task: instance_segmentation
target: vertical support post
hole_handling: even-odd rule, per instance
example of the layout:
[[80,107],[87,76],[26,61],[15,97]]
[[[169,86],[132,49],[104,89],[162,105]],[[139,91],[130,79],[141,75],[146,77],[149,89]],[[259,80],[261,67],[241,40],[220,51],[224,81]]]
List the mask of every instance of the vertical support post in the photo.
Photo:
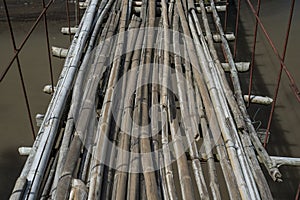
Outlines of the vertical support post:
[[75,22],[77,27],[79,24],[80,11],[79,6],[79,0],[75,0]]
[[235,30],[235,35],[234,50],[234,54],[233,56],[235,60],[236,57],[237,48],[238,36],[239,20],[240,16],[241,2],[241,0],[238,0],[238,4],[236,17]]
[[[50,76],[52,89],[54,89],[54,85],[53,70],[51,58],[50,46],[49,37],[48,29],[47,20],[47,12],[45,12],[44,15],[44,23],[46,38],[47,47],[48,59],[49,62]],[[42,4],[44,10],[45,8],[45,0],[42,0]]]
[[71,44],[72,39],[71,32],[71,30],[70,25],[71,27],[70,23],[70,19],[69,6],[69,0],[66,0],[66,7],[67,19],[68,23],[69,35],[69,40]]
[[22,49],[33,32],[43,16],[43,15],[54,1],[55,0],[50,0],[46,6],[40,14],[27,33],[25,37],[19,46],[16,50],[14,54],[14,55],[10,61],[8,65],[3,71],[0,76],[0,82],[2,82],[6,75],[9,70],[19,54]]
[[[277,80],[277,84],[275,89],[274,94],[272,106],[270,113],[270,114],[266,131],[266,135],[264,141],[264,147],[266,147],[266,143],[268,140],[270,128],[273,116],[275,109],[276,104],[280,86],[282,74],[283,68],[283,64],[281,63],[279,72]],[[290,30],[292,22],[293,15],[295,4],[295,0],[292,0],[290,10],[288,25],[285,37],[285,41],[284,46],[282,57],[282,62],[286,61],[285,60],[286,52],[289,38]]]
[[228,16],[228,12],[229,0],[226,0],[226,8],[225,12],[224,27],[224,31],[226,34],[227,26]]
[[[35,141],[35,134],[33,122],[31,115],[31,111],[28,97],[27,93],[24,79],[21,67],[20,61],[18,55],[16,56],[18,71],[20,77],[22,88],[23,93],[25,100],[27,112],[30,123],[30,125],[32,133],[33,138]],[[16,46],[15,38],[14,35],[11,22],[10,19],[9,13],[7,5],[6,0],[3,0],[4,5],[7,19],[9,27],[11,38],[13,46],[13,48],[15,52],[19,51]]]
[[[255,54],[257,38],[258,24],[258,19],[256,19],[256,21],[254,33],[254,38],[252,52],[251,62],[250,69],[249,85],[248,92],[248,96],[250,97],[252,89],[253,81],[253,71],[255,59]],[[257,3],[256,15],[259,17],[260,11],[261,0],[258,0]],[[249,107],[251,102],[252,101],[249,101],[247,106]]]
[[295,200],[299,200],[300,196],[300,184],[299,182],[298,189],[296,195]]

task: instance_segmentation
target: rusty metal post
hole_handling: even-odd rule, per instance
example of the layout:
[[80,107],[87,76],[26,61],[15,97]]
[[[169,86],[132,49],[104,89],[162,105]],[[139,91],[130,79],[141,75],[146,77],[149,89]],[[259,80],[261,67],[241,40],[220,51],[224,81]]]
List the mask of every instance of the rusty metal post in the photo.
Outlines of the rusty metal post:
[[[32,33],[35,29],[41,19],[46,11],[47,11],[50,6],[54,1],[55,0],[50,0],[46,6],[42,11],[30,29],[21,43],[21,45],[17,48],[16,49],[13,58],[12,58],[7,66],[1,74],[0,78],[0,82],[2,82],[5,77],[7,73],[18,56],[18,55],[31,35]],[[6,2],[4,0],[2,1]]]
[[229,0],[226,0],[226,8],[225,12],[224,27],[224,31],[226,34],[227,26],[228,16],[228,12]]
[[[50,76],[52,89],[54,89],[54,85],[53,70],[51,56],[50,47],[49,36],[48,29],[47,18],[47,14],[45,11],[44,16],[44,23],[46,38],[47,47],[48,59],[49,62]],[[45,0],[42,0],[43,9],[45,9]]]
[[[27,93],[24,79],[21,67],[20,61],[18,55],[16,55],[16,59],[17,63],[18,71],[20,77],[23,94],[24,95],[27,112],[30,123],[30,125],[32,133],[33,139],[35,139],[35,132],[33,122],[31,115],[31,111],[28,97]],[[3,0],[4,5],[7,19],[9,27],[11,37],[12,45],[13,43],[13,48],[15,52],[18,52],[18,49],[17,49],[14,35],[11,22],[10,19],[9,13],[6,1],[7,0]]]
[[236,17],[235,31],[235,35],[234,50],[234,60],[236,57],[237,48],[238,36],[239,20],[240,16],[241,2],[241,0],[238,0],[238,7]]
[[69,31],[68,29],[69,33],[69,38],[70,44],[72,40],[71,31],[70,25],[71,27],[70,22],[70,17],[69,4],[69,0],[66,0],[66,11],[67,15],[68,27]]
[[[279,73],[278,75],[276,88],[274,94],[272,106],[268,122],[265,139],[264,140],[264,147],[266,147],[266,143],[268,140],[270,128],[273,116],[275,109],[276,104],[280,86],[282,74],[283,69],[283,65],[281,63]],[[293,15],[295,3],[295,0],[292,0],[289,17],[288,25],[285,38],[285,42],[282,57],[282,61],[284,62],[285,60],[286,52],[289,38],[290,30],[292,22]]]
[[[257,38],[258,24],[258,19],[256,19],[256,21],[254,33],[254,37],[252,51],[251,63],[250,68],[249,85],[248,92],[248,96],[250,97],[252,89],[253,83],[253,71],[255,59],[255,54]],[[256,15],[259,17],[261,2],[261,0],[258,0],[257,2]],[[247,105],[249,107],[251,102],[250,100]]]

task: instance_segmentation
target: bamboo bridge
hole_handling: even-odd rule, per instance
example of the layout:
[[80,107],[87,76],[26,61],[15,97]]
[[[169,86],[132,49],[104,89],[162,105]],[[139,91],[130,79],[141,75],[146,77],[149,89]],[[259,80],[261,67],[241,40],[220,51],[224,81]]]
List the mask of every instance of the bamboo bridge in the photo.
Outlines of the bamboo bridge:
[[247,103],[271,104],[273,100],[269,98],[243,94],[240,83],[239,73],[249,70],[249,62],[236,63],[228,41],[235,40],[235,35],[224,30],[219,14],[225,10],[228,3],[224,1],[160,0],[91,0],[78,3],[85,11],[78,26],[65,28],[64,33],[75,34],[68,50],[53,48],[57,56],[65,57],[65,62],[57,84],[45,87],[45,91],[51,93],[52,99],[44,116],[40,116],[42,121],[33,146],[26,153],[24,148],[20,149],[28,157],[9,199],[187,199],[274,199],[265,177],[270,176],[275,181],[282,181],[279,165],[300,165],[300,158],[294,158],[270,156],[263,146],[268,142],[269,132],[260,135],[254,126],[247,111]]

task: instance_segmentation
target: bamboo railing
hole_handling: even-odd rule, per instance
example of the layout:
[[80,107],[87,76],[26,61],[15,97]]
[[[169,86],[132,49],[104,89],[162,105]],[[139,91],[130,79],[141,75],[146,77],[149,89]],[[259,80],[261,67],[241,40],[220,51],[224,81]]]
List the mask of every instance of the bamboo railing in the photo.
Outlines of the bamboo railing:
[[[135,0],[90,0],[67,54],[64,66],[48,109],[38,135],[19,178],[16,183],[10,199],[170,199],[273,199],[257,156],[266,170],[275,181],[280,180],[279,164],[296,164],[300,161],[270,157],[260,142],[246,110],[237,69],[221,24],[214,0],[207,1],[177,0],[173,1]],[[228,82],[213,40],[211,28],[216,28],[227,60],[233,87]],[[224,6],[219,1],[217,6]],[[209,23],[209,19],[215,23]]]

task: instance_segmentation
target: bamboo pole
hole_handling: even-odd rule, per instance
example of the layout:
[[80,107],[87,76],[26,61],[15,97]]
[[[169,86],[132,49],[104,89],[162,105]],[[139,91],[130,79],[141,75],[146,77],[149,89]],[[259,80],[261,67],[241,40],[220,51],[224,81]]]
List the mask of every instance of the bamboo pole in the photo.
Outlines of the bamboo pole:
[[[196,122],[192,118],[190,119],[188,112],[187,101],[184,90],[186,91],[182,82],[184,80],[180,80],[180,75],[182,74],[180,61],[178,55],[181,55],[179,51],[180,48],[177,41],[179,41],[178,35],[175,34],[173,37],[174,42],[175,60],[175,68],[178,87],[179,99],[182,116],[183,122],[185,128],[185,132],[189,146],[189,150],[192,161],[192,165],[200,197],[204,199],[209,199],[206,183],[205,183],[201,166],[199,159],[198,151],[192,134],[196,132],[197,130]],[[185,18],[181,1],[177,1],[177,10],[180,17],[181,24],[184,31],[188,28],[187,23],[184,18]],[[177,23],[174,19],[173,23]],[[190,49],[190,46],[186,47]]]
[[[100,79],[105,68],[98,68],[98,70],[95,69],[96,63],[92,64],[90,68],[90,72],[88,75],[86,71],[88,70],[87,65],[88,59],[84,59],[84,61],[79,71],[74,88],[72,103],[69,111],[68,118],[63,139],[61,146],[58,165],[56,173],[54,182],[52,188],[52,197],[55,198],[56,196],[56,192],[57,184],[59,179],[62,175],[63,167],[66,161],[67,155],[69,148],[70,141],[75,125],[82,130],[79,134],[78,140],[84,139],[84,130],[80,125],[82,126],[79,121],[86,116],[77,116],[82,114],[79,106],[84,106],[84,105],[88,106],[89,101],[93,101],[93,96],[97,93],[95,88]],[[92,86],[94,91],[90,91],[89,95],[86,91],[84,95],[82,92],[84,91],[83,86],[83,81],[87,74],[89,78],[95,75],[99,75],[94,77],[94,83],[91,78],[87,83],[88,85],[88,88],[87,92]],[[100,45],[97,51],[104,51],[99,54],[105,55],[108,49]],[[108,33],[109,29],[108,30],[109,23],[106,23],[106,28],[103,32],[103,35],[111,35],[112,32]],[[80,151],[81,148],[81,143],[76,143],[80,146],[74,146],[74,148],[78,150],[72,150],[75,151]],[[90,98],[85,101],[87,103],[80,103],[84,101],[83,95],[84,97]],[[91,111],[86,115],[90,117],[92,110],[88,110]],[[83,126],[87,127],[88,123]],[[116,16],[112,14],[113,18]],[[111,30],[114,27],[110,27]],[[77,160],[75,158],[74,162]]]
[[[235,120],[239,129],[243,129],[247,126],[245,124],[242,120],[241,122],[242,116],[242,115],[238,107],[238,105],[233,97],[233,95],[227,83],[225,75],[221,69],[220,61],[218,60],[216,52],[213,43],[211,32],[208,23],[207,17],[205,13],[203,11],[202,16],[202,18],[204,23],[206,34],[207,39],[210,51],[214,59],[215,63],[217,67],[216,68],[218,75],[222,81],[224,86],[224,89],[227,100],[234,115]],[[272,198],[268,188],[269,188],[265,181],[263,181],[263,174],[256,160],[257,159],[249,159],[247,156],[246,159],[250,165],[256,181],[260,190],[260,192],[263,198],[267,198],[268,199]],[[249,148],[251,145],[247,139],[245,139],[245,135],[243,133],[241,139],[243,143],[244,148],[245,147],[246,147],[245,151],[249,157],[255,158],[254,157],[255,153],[254,153],[252,148]],[[204,6],[203,1],[200,1],[200,5],[202,10],[204,10]],[[196,16],[193,12],[193,16],[195,20]],[[200,33],[200,31],[197,32]]]
[[[46,115],[45,121],[52,126],[41,127],[40,131],[43,130],[41,139],[37,150],[35,154],[33,159],[32,164],[28,173],[27,178],[29,184],[27,188],[30,189],[24,193],[30,199],[35,198],[41,182],[42,180],[42,174],[45,169],[48,162],[51,149],[54,142],[55,137],[57,133],[64,108],[70,90],[78,64],[80,56],[76,56],[71,59],[67,59],[66,61],[64,69],[61,74],[63,78],[59,81],[56,92],[55,92]],[[85,20],[81,23],[82,28],[86,28],[87,32],[80,32],[77,39],[72,44],[69,51],[68,56],[69,58],[75,51],[75,54],[80,55],[86,43],[87,39],[87,34],[91,29],[91,25],[96,6],[98,1],[94,0],[91,3],[84,17]],[[60,86],[64,83],[63,87]]]
[[[139,128],[139,132],[141,157],[141,167],[142,167],[145,184],[147,198],[152,199],[158,199],[157,183],[154,171],[154,167],[153,158],[151,151],[150,141],[151,131],[148,126],[149,122],[149,117],[148,119],[149,111],[149,106],[148,102],[149,98],[148,92],[149,88],[150,68],[149,64],[151,63],[152,52],[152,48],[148,48],[153,45],[154,41],[154,31],[153,29],[155,21],[155,0],[145,1],[144,9],[146,9],[146,4],[148,7],[148,17],[143,19],[147,24],[149,28],[146,33],[145,42],[147,46],[145,50],[145,55],[141,57],[141,63],[146,65],[140,69],[138,80],[139,78],[141,84],[137,90],[137,102],[138,100],[137,108],[140,114],[137,120]],[[143,16],[146,16],[146,10],[145,12]]]
[[[10,199],[19,199],[25,192],[25,187],[27,183],[26,178],[32,165],[39,147],[45,128],[46,122],[49,121],[50,115],[53,111],[54,104],[54,100],[56,101],[57,98],[61,98],[64,99],[64,97],[69,95],[64,94],[60,95],[62,97],[58,97],[57,93],[52,97],[51,102],[50,102],[46,113],[38,134],[37,133],[36,139],[33,145],[32,150],[26,161],[21,173],[17,180],[12,192]],[[74,54],[76,47],[77,49],[76,44],[78,45],[77,39],[79,35],[79,33],[78,32],[76,36],[77,38],[72,43],[67,57],[65,61],[64,67],[61,72],[59,80],[57,84],[57,87],[62,87],[62,84],[72,77],[75,74],[69,73],[69,77],[67,76],[70,65],[72,54]],[[79,29],[81,29],[84,23],[82,21],[79,26]],[[85,13],[82,19],[85,19],[87,14]],[[70,87],[67,83],[66,88]],[[79,40],[80,42],[80,37]]]
[[[170,199],[169,196],[167,185],[166,180],[166,176],[164,168],[162,167],[165,167],[160,165],[159,167],[161,176],[162,189],[163,197],[164,199],[168,200]],[[158,163],[163,163],[163,158],[162,153],[159,153],[159,160],[160,162]]]
[[165,173],[166,175],[167,187],[170,199],[177,199],[177,197],[174,180],[173,175],[173,171],[171,163],[172,163],[171,158],[169,146],[168,135],[169,135],[168,124],[168,91],[169,79],[170,69],[169,65],[170,65],[169,45],[170,41],[169,28],[169,22],[167,6],[165,0],[161,0],[162,7],[162,11],[163,33],[163,58],[161,68],[162,66],[162,83],[160,97],[160,104],[162,127],[161,131],[162,137],[161,139],[162,143],[162,147],[164,162],[164,167],[166,171]]
[[257,152],[263,161],[264,164],[270,175],[273,179],[275,181],[280,181],[281,175],[278,169],[266,151],[263,147],[258,137],[248,114],[244,103],[240,86],[239,81],[238,75],[228,43],[224,35],[223,29],[220,23],[220,19],[218,16],[213,0],[210,0],[211,5],[213,13],[214,20],[217,30],[221,36],[223,48],[225,52],[226,57],[229,63],[231,69],[230,72],[233,83],[233,85],[237,102],[244,118],[251,140]]
[[[133,124],[131,133],[130,148],[130,160],[129,173],[127,189],[127,199],[141,199],[141,189],[139,186],[140,174],[141,162],[139,154],[140,150],[140,144],[139,135],[140,137],[139,128],[138,124]],[[146,3],[147,2],[143,1],[142,11],[141,15],[142,21],[141,29],[139,33],[139,40],[141,44],[140,48],[134,52],[132,66],[138,66],[142,57],[144,56],[144,52],[140,51],[143,47],[144,43],[144,29],[146,21],[145,22],[146,14]],[[136,92],[135,97],[133,115],[133,122],[138,123],[138,119],[140,114],[140,111],[138,105],[138,101],[141,99],[140,94]],[[137,82],[136,83],[136,91],[138,88],[141,84],[141,72],[139,67]]]
[[[203,32],[199,26],[200,32],[200,37],[202,48],[197,45],[196,47],[198,51],[200,57],[203,61],[204,55],[207,61],[208,68],[204,68],[205,64],[201,65],[207,85],[211,88],[215,88],[213,98],[216,98],[215,103],[218,101],[220,106],[224,113],[225,122],[223,121],[222,123],[226,123],[227,126],[233,140],[236,146],[237,153],[237,157],[241,167],[242,173],[244,177],[250,196],[254,199],[258,199],[259,197],[258,193],[252,174],[250,170],[247,166],[247,162],[244,151],[242,146],[232,118],[229,109],[225,103],[226,101],[221,85],[216,72],[214,64],[210,55],[203,35],[201,33]],[[195,27],[191,24],[191,29],[193,37],[197,37],[195,33]],[[195,41],[200,45],[198,38],[195,38]],[[209,91],[212,93],[214,91]]]
[[175,104],[174,98],[169,98],[169,102],[168,103],[169,105],[168,114],[170,126],[170,129],[174,146],[174,149],[177,160],[175,161],[177,162],[179,179],[181,187],[182,199],[186,200],[190,200],[194,199],[194,194],[192,182],[192,179],[189,172],[188,162],[185,154],[185,150],[183,144],[182,137],[179,126],[178,117],[175,112],[176,108],[171,109]]
[[287,157],[271,156],[271,159],[276,162],[277,166],[285,165],[292,166],[300,166],[300,158]]
[[[131,118],[133,110],[132,101],[130,100],[132,93],[133,88],[135,88],[136,82],[137,70],[137,66],[131,66],[132,68],[129,75],[125,98],[124,106],[123,117],[119,139],[120,143],[117,157],[116,172],[114,176],[114,182],[112,195],[112,199],[118,199],[120,200],[126,197],[127,176],[129,175],[127,174],[129,167],[129,144],[130,138],[129,134],[131,133],[132,122],[132,118]],[[137,42],[134,49],[138,49],[139,44],[138,41],[140,41],[137,36]],[[130,60],[129,55],[124,63],[129,65]]]
[[[109,166],[107,178],[105,180],[106,184],[103,185],[107,190],[103,192],[106,199],[110,199],[110,190],[113,189],[114,179],[114,170],[116,166],[116,161],[120,166],[128,164],[128,160],[126,160],[126,163],[118,163],[118,159],[114,159],[118,156],[117,151],[118,141],[123,141],[118,138],[121,133],[119,133],[119,129],[121,126],[121,117],[123,116],[124,104],[129,105],[124,101],[126,101],[126,97],[129,98],[128,95],[132,93],[130,93],[131,88],[128,89],[126,94],[126,89],[128,86],[129,81],[131,81],[131,85],[136,83],[131,80],[127,78],[127,72],[130,66],[129,62],[132,56],[133,52],[132,50],[135,45],[135,41],[137,40],[137,36],[138,32],[137,29],[140,23],[134,15],[129,25],[129,31],[128,36],[126,36],[128,44],[127,47],[125,60],[124,65],[123,72],[125,75],[119,82],[118,86],[115,91],[115,95],[118,95],[118,100],[116,100],[113,107],[117,108],[112,112],[117,112],[117,116],[115,116],[115,127],[111,134],[110,138],[113,142],[108,158],[107,163],[109,163]],[[112,196],[114,196],[117,190],[112,191]],[[128,122],[131,119],[130,118],[124,122]],[[128,146],[128,143],[123,145]],[[119,157],[119,159],[123,159],[122,157]],[[120,186],[123,187],[125,190],[125,186]],[[120,132],[124,130],[120,129]],[[125,154],[121,154],[121,156],[124,155]]]
[[[132,0],[120,1],[107,0],[101,1],[97,12],[96,0],[92,0],[90,6],[82,18],[89,22],[82,22],[67,55],[65,66],[54,94],[54,98],[66,98],[58,101],[52,100],[41,127],[39,134],[21,174],[15,186],[11,199],[49,197],[56,199],[162,199],[195,199],[198,195],[202,199],[221,199],[223,195],[220,190],[216,173],[215,159],[212,150],[216,149],[226,184],[230,199],[273,199],[258,162],[255,151],[251,148],[256,139],[250,136],[255,133],[249,117],[239,96],[235,98],[230,88],[215,49],[205,9],[204,1],[200,0],[197,6],[202,12],[202,24],[198,18],[194,2],[190,0],[169,1],[169,6],[165,0],[160,1],[161,17],[157,20],[156,16],[157,2],[153,0],[142,0],[140,16],[142,20],[142,24],[137,16],[131,17],[132,5],[137,4]],[[272,165],[268,165],[270,157],[262,151],[259,155],[274,177],[278,176],[277,168],[282,164],[298,165],[298,159],[275,158],[271,157]],[[228,45],[218,21],[215,4],[210,3],[210,8],[225,51]],[[208,180],[205,180],[200,155],[202,149],[198,149],[201,142],[204,146],[208,170]],[[234,62],[230,58],[230,50],[224,54],[229,61],[229,65],[234,84],[239,84]],[[58,123],[63,121],[65,112],[69,112],[64,130]],[[70,89],[73,89],[70,109],[66,104]],[[169,92],[168,87],[177,95],[180,110],[177,110],[175,97]],[[163,29],[157,33],[154,28],[157,22]],[[239,86],[234,85],[235,95],[239,95]],[[174,78],[169,68],[175,67]],[[178,31],[183,31],[185,36],[179,37]],[[180,191],[174,186],[178,180]],[[206,39],[201,28],[204,24]],[[195,181],[197,189],[194,191],[193,181]],[[172,165],[174,155],[177,160]],[[190,151],[187,158],[185,150]],[[72,81],[77,73],[76,82]],[[174,32],[170,35],[170,26]],[[45,178],[40,174],[34,173],[45,173]],[[129,30],[128,39],[125,32]],[[79,71],[75,70],[80,63]],[[159,119],[163,122],[160,128]],[[34,183],[27,182],[28,178]],[[76,65],[73,70],[72,64]]]
[[250,198],[250,195],[243,172],[239,159],[239,155],[236,149],[236,144],[234,139],[231,134],[226,122],[226,118],[224,115],[225,110],[223,108],[222,102],[220,99],[217,88],[212,78],[208,68],[208,64],[198,39],[195,35],[195,28],[191,25],[193,36],[198,54],[202,71],[203,71],[204,78],[211,96],[213,105],[216,112],[217,119],[222,131],[222,134],[225,141],[227,141],[227,151],[229,155],[231,163],[234,169],[234,173],[239,187],[240,192],[243,198]]
[[[133,124],[131,132],[130,147],[130,160],[129,162],[130,164],[128,172],[129,172],[128,176],[127,195],[127,199],[139,199],[139,189],[137,180],[139,180],[139,174],[140,162],[140,158],[138,154],[139,152],[139,143],[138,134],[139,136],[138,130],[138,126]],[[143,25],[144,27],[143,21],[138,35],[137,44],[136,48],[133,55],[132,62],[132,68],[138,70],[138,75],[140,72],[138,67],[142,51],[142,46],[144,42],[144,32]],[[136,95],[134,98],[134,103],[133,114],[132,118],[135,123],[137,122],[136,117],[139,114],[137,108],[137,101],[138,99]],[[136,87],[136,88],[141,84],[137,78]]]
[[211,140],[210,131],[206,117],[203,105],[203,103],[198,90],[196,88],[196,95],[197,107],[200,118],[201,127],[204,141],[204,145],[206,156],[207,154],[208,170],[209,170],[210,186],[213,198],[214,199],[221,199],[221,195],[217,177],[215,164],[214,161],[214,157],[212,153],[213,147]]
[[[234,169],[234,173],[237,179],[241,194],[246,198],[248,198],[249,194],[246,187],[245,186],[245,182],[240,165],[240,164],[237,157],[236,151],[234,147],[234,143],[231,137],[228,129],[223,117],[222,116],[223,111],[221,111],[220,101],[216,98],[219,97],[215,94],[213,94],[214,98],[212,100],[214,104],[214,108],[217,109],[217,118],[221,127],[223,136],[227,143],[226,147],[230,157],[231,163],[233,165]],[[194,76],[194,77],[201,92],[204,91],[204,84],[202,78],[199,73],[195,68],[193,68]],[[181,16],[183,17],[180,17],[185,35],[190,35],[190,34],[186,20],[184,15]],[[195,56],[192,45],[187,44],[189,45],[188,50],[190,50],[189,55],[191,56],[191,60],[195,62],[197,60]],[[206,60],[203,56],[203,53],[198,55],[203,57],[201,58],[200,59],[200,63],[206,70]],[[211,87],[212,88],[208,91],[211,93],[215,93],[217,92],[215,88]],[[183,13],[183,11],[182,6],[178,6],[179,12],[179,13]],[[199,50],[199,45],[196,45],[197,51],[201,50],[200,48]],[[208,74],[207,72],[206,75]]]
[[[205,12],[201,13],[203,23],[205,28],[205,31],[208,43],[209,49],[213,59],[216,66],[216,70],[219,77],[223,84],[223,89],[229,105],[233,114],[238,128],[243,130],[246,126],[241,113],[236,103],[236,101],[233,94],[231,89],[227,82],[226,76],[225,75],[221,69],[221,63],[219,59],[218,58],[217,53],[215,47],[213,43],[212,36],[208,21],[207,16]],[[204,11],[204,4],[203,0],[200,0],[199,4],[202,11]],[[193,18],[196,22],[196,25],[198,19],[195,12],[194,13],[192,9],[192,14]],[[198,29],[197,28],[198,34],[200,34],[200,30]]]
[[52,162],[49,163],[52,163],[48,166],[51,166],[49,173],[47,176],[47,180],[43,188],[43,191],[42,191],[40,199],[42,200],[47,199],[48,199],[50,195],[49,195],[51,188],[52,183],[54,179],[54,176],[57,163],[58,159],[58,155],[57,153],[53,159],[52,157]]
[[110,76],[101,113],[101,118],[99,121],[97,129],[97,133],[98,136],[96,140],[96,145],[93,151],[94,157],[92,162],[91,171],[91,175],[89,193],[89,198],[99,198],[101,194],[103,175],[104,165],[106,157],[105,151],[106,151],[108,143],[108,133],[109,133],[112,116],[111,109],[112,111],[112,103],[115,97],[114,92],[114,87],[117,81],[117,77],[119,72],[119,66],[121,62],[121,58],[125,43],[124,38],[124,34],[126,26],[127,10],[127,0],[122,6],[121,19],[120,23],[119,32],[116,50],[115,52],[113,64]]
[[104,68],[99,68],[91,71],[95,72],[94,73],[88,81],[86,85],[86,89],[84,95],[83,94],[84,99],[82,103],[81,110],[78,117],[78,121],[76,124],[76,130],[68,152],[66,157],[66,161],[60,178],[57,185],[57,190],[56,199],[67,199],[73,174],[80,155],[81,149],[84,139],[87,134],[88,126],[93,112],[95,112],[95,97],[97,90],[99,80],[103,74]]
[[[162,146],[159,133],[160,133],[161,129],[159,125],[159,112],[159,100],[160,92],[159,71],[159,67],[160,63],[159,58],[159,48],[161,41],[162,40],[158,39],[155,44],[154,60],[151,79],[152,86],[151,89],[151,121],[152,139],[152,143],[154,155],[154,165],[156,172],[156,176],[159,194],[159,199],[165,198],[169,199],[169,196],[167,195],[167,191],[165,191],[166,187],[164,189],[165,180],[163,176],[164,176],[164,174],[161,168],[165,167],[164,166],[161,153],[161,148]],[[161,32],[162,31],[158,31],[157,35],[157,39],[162,37]],[[162,20],[160,18],[160,26]]]

